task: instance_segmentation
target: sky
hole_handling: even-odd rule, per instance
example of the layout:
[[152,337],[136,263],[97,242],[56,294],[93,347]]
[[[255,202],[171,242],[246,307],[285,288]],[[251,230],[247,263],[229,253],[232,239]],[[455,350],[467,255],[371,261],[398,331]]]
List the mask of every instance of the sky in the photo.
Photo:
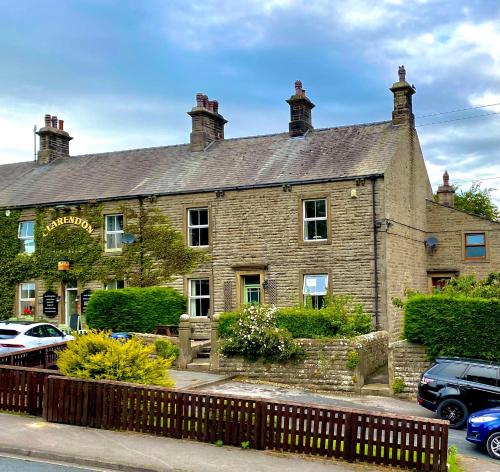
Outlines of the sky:
[[71,155],[183,143],[188,142],[191,125],[187,112],[194,106],[197,91],[219,101],[219,111],[227,119],[226,138],[288,131],[289,108],[285,101],[293,92],[294,81],[299,78],[314,104],[313,125],[317,128],[390,120],[393,104],[389,88],[397,79],[397,65],[405,64],[408,81],[415,85],[414,106],[417,129],[433,188],[440,184],[443,171],[448,170],[451,182],[466,190],[476,180],[491,191],[495,201],[500,206],[500,2],[496,0],[201,0],[38,0],[0,1],[0,164],[34,159],[33,126],[43,127],[43,115],[49,113],[65,120],[65,128],[75,138],[70,144]]

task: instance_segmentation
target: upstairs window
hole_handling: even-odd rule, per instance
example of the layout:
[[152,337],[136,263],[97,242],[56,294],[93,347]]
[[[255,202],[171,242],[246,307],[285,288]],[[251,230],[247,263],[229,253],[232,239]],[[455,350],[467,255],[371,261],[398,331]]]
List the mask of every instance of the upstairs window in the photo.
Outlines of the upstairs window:
[[465,233],[465,259],[476,260],[481,260],[486,258],[485,233]]
[[322,241],[327,240],[328,235],[327,226],[327,208],[326,199],[312,199],[303,201],[303,233],[304,241]]
[[20,221],[18,228],[18,237],[21,242],[21,253],[28,254],[34,253],[35,249],[34,229],[35,221]]
[[304,275],[303,292],[303,302],[304,306],[311,306],[317,309],[322,308],[325,304],[328,291],[328,275],[324,274],[312,275]]
[[209,246],[209,231],[208,208],[196,208],[188,210],[188,245],[192,247],[205,247]]
[[123,224],[123,214],[116,214],[114,215],[105,215],[105,247],[106,251],[117,251],[121,250],[122,246]]
[[210,285],[208,279],[191,279],[189,282],[189,313],[191,317],[205,316],[209,316],[210,306]]

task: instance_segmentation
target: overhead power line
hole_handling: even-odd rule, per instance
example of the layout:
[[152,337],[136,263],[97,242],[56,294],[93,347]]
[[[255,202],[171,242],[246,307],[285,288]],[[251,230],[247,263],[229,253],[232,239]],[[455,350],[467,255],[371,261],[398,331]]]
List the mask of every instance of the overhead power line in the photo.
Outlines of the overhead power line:
[[434,113],[423,115],[417,115],[416,118],[421,118],[430,117],[453,113],[471,110],[496,106],[500,105],[500,101],[499,103],[488,104],[484,105],[480,105],[472,107],[465,108]]
[[456,118],[454,119],[435,122],[428,123],[417,125],[415,126],[417,127],[421,127],[433,125],[437,125],[452,122],[465,120],[472,119],[483,118],[495,115],[499,115],[500,113],[500,112],[491,112],[493,113],[488,113],[480,115],[475,115],[466,117]]

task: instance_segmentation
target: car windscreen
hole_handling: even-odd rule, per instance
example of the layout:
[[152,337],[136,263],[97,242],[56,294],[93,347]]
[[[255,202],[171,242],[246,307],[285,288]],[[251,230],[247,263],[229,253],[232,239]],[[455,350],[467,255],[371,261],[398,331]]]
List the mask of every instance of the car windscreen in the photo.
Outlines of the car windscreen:
[[18,331],[10,329],[0,329],[0,339],[12,339],[16,337],[19,333]]
[[428,371],[428,374],[444,378],[451,379],[462,378],[464,371],[467,366],[466,364],[450,362],[445,362],[443,363],[438,363]]

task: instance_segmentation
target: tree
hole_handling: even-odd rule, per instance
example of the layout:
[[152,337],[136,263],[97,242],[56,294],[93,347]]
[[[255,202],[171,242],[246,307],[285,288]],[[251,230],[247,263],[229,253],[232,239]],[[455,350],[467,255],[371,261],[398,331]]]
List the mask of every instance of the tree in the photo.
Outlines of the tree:
[[491,189],[481,189],[481,183],[473,183],[470,189],[465,191],[461,190],[460,192],[455,194],[454,203],[455,208],[462,210],[475,215],[487,218],[493,221],[500,221],[500,212],[498,208],[492,200],[491,195]]

